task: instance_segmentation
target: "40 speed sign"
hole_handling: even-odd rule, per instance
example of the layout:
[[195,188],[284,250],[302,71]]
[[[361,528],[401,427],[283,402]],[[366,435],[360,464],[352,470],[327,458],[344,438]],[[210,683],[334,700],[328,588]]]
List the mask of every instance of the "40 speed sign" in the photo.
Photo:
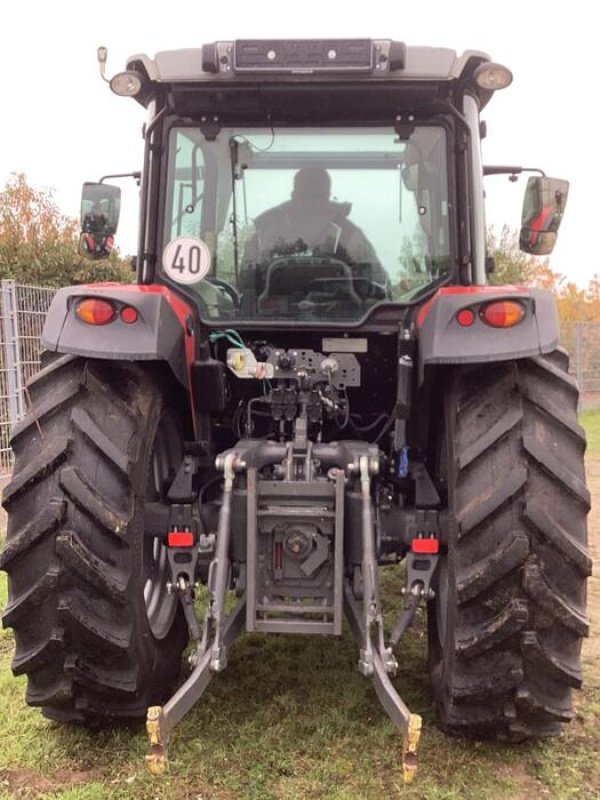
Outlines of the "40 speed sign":
[[173,281],[183,284],[193,284],[204,278],[210,270],[211,260],[210,250],[204,241],[196,237],[189,237],[183,236],[170,241],[163,251],[163,267],[166,273]]

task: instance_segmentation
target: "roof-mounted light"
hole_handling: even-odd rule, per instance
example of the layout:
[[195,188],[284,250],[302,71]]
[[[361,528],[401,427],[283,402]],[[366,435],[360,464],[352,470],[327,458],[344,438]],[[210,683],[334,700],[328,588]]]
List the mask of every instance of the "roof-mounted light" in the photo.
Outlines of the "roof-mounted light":
[[118,73],[110,80],[110,87],[118,96],[135,97],[141,91],[143,80],[141,75],[137,72],[131,70]]
[[202,45],[202,67],[205,72],[263,73],[267,72],[309,75],[320,73],[351,73],[384,74],[405,69],[406,61],[406,45],[401,42],[386,40],[354,39],[298,39],[274,40],[240,40]]
[[322,40],[237,40],[234,44],[234,72],[327,72],[331,71],[356,72],[371,72],[374,65],[374,49],[370,39],[348,39],[342,40],[324,39]]
[[513,79],[512,71],[502,65],[491,62],[486,62],[479,65],[475,70],[473,76],[476,83],[481,89],[488,91],[495,91],[505,88],[511,84]]

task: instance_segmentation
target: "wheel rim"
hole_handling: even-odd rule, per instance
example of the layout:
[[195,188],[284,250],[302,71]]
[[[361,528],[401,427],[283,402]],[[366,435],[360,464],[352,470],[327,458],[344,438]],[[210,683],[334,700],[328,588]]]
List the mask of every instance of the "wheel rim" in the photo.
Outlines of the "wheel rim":
[[[171,629],[178,605],[178,598],[175,593],[169,594],[168,587],[170,576],[167,548],[163,542],[157,538],[144,537],[144,571],[145,579],[143,592],[148,623],[154,637],[158,639],[165,638]],[[145,500],[162,500],[168,484],[181,460],[181,438],[177,424],[171,415],[164,414],[159,423],[153,448]]]

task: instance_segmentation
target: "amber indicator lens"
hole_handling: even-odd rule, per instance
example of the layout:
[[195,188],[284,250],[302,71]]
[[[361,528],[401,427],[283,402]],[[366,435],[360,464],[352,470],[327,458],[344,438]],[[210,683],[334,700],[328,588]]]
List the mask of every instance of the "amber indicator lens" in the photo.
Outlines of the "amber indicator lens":
[[94,298],[87,298],[80,301],[75,308],[76,315],[84,322],[91,325],[104,325],[113,321],[116,317],[116,310],[112,303],[105,300]]
[[483,322],[492,327],[499,328],[505,328],[512,327],[521,322],[526,313],[525,308],[521,303],[511,300],[505,300],[503,301],[494,301],[482,307],[480,311],[480,317]]

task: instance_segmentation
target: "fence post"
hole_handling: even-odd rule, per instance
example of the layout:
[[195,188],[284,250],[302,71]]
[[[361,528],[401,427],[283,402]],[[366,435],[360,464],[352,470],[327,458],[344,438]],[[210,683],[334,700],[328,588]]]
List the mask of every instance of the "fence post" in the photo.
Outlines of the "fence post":
[[0,292],[2,323],[2,336],[3,358],[6,370],[6,380],[9,424],[12,428],[25,414],[24,395],[24,386],[19,349],[19,340],[17,306],[15,284],[14,280],[1,280],[0,285]]

